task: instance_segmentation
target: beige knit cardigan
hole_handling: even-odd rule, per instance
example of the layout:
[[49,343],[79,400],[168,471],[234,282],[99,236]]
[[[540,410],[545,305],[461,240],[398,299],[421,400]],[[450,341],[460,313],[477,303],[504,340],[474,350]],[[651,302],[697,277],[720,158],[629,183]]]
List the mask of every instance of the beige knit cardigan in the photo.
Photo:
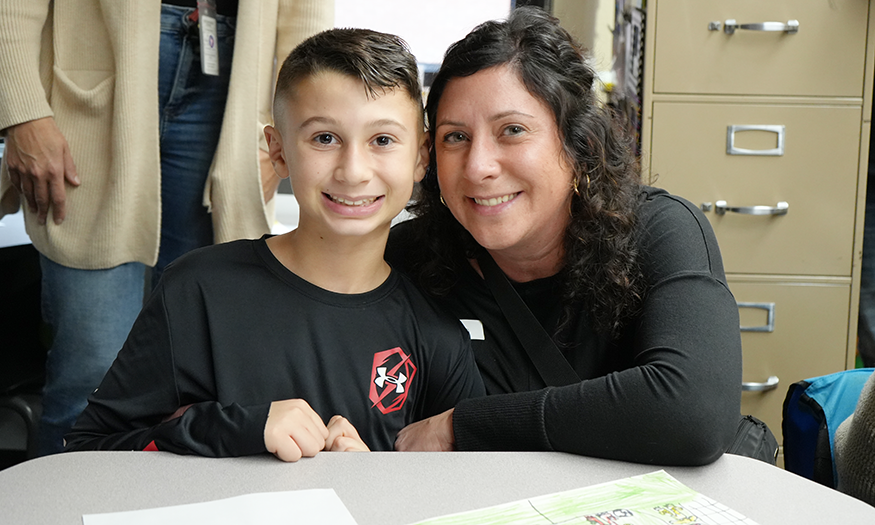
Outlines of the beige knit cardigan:
[[[49,220],[43,227],[24,205],[26,230],[36,248],[53,261],[72,268],[103,269],[134,261],[155,265],[160,239],[160,176],[157,86],[161,3],[157,0],[3,0],[0,4],[0,129],[51,115],[68,141],[81,183],[80,187],[67,186],[67,217],[60,226]],[[259,171],[258,148],[266,149],[262,129],[271,119],[270,106],[275,74],[274,63],[281,63],[294,46],[309,35],[333,26],[334,0],[239,0],[232,73],[219,143],[204,192],[204,203],[212,212],[215,242],[257,237],[270,230],[273,212],[263,201]],[[6,163],[0,166],[0,216],[18,211],[22,198],[11,186]]]
[[836,470],[838,475],[837,488],[841,491],[875,506],[875,373],[873,373],[863,387],[854,412],[849,418],[840,424],[835,434],[835,452]]

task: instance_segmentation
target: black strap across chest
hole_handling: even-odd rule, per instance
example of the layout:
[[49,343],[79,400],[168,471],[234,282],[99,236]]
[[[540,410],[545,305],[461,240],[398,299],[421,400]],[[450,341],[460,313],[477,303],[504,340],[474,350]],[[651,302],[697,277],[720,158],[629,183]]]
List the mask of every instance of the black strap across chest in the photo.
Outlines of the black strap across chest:
[[505,275],[487,252],[478,257],[478,262],[487,284],[502,312],[546,384],[552,386],[562,386],[577,383],[582,381],[552,339],[519,295]]

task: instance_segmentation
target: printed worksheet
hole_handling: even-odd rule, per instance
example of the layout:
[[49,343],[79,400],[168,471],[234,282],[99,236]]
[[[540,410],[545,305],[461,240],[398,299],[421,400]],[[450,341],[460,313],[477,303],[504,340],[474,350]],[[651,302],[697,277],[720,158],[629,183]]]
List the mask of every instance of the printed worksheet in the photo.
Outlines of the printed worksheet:
[[685,486],[664,471],[660,471],[564,492],[551,494],[487,508],[422,521],[412,525],[558,525],[757,525],[753,521],[717,502]]

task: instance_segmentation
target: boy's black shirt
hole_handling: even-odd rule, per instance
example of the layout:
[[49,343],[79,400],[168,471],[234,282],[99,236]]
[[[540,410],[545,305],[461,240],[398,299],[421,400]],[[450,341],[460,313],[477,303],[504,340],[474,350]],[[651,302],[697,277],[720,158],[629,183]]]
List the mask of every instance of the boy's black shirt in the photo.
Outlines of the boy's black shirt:
[[[303,397],[326,422],[336,413],[347,417],[371,450],[392,450],[397,432],[408,423],[446,411],[462,399],[485,394],[466,332],[459,322],[433,307],[409,281],[395,270],[379,288],[363,294],[336,294],[314,286],[287,270],[271,253],[264,239],[240,241],[195,250],[171,265],[138,318],[121,352],[66,440],[68,450],[142,450],[147,448],[208,456],[235,456],[265,452],[263,431],[271,401]],[[190,405],[181,417],[163,421],[176,411]]]

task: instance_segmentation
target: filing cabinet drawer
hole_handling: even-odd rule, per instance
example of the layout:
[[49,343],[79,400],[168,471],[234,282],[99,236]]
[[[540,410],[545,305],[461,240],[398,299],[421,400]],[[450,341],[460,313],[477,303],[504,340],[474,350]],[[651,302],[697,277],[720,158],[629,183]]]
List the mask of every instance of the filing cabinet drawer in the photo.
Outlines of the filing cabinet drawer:
[[[861,110],[859,106],[818,106],[656,102],[653,106],[652,138],[650,158],[651,182],[700,206],[710,202],[712,210],[705,212],[716,231],[727,273],[850,276],[853,250]],[[780,213],[784,215],[754,215],[750,213]],[[739,126],[760,126],[765,129],[747,129]],[[787,209],[781,211],[778,203],[787,203]],[[727,152],[731,142],[733,154]]]
[[[729,285],[738,303],[747,305],[739,308],[742,329],[743,363],[743,381],[751,390],[742,391],[742,413],[755,415],[766,422],[780,440],[782,405],[789,385],[797,381],[845,369],[847,343],[850,285],[788,282],[753,282],[730,276]],[[779,380],[775,389],[767,386],[772,375]],[[773,326],[769,332],[769,316],[768,308],[772,309]]]
[[[659,0],[656,9],[656,37],[654,49],[654,93],[776,95],[862,97],[869,4],[864,0],[800,0],[789,2],[753,0]],[[760,24],[766,22],[778,22],[785,25],[791,20],[798,21],[798,32],[764,31],[738,28],[731,35],[725,32],[726,20],[734,20],[739,24]],[[709,29],[711,22],[720,22],[719,28]]]

